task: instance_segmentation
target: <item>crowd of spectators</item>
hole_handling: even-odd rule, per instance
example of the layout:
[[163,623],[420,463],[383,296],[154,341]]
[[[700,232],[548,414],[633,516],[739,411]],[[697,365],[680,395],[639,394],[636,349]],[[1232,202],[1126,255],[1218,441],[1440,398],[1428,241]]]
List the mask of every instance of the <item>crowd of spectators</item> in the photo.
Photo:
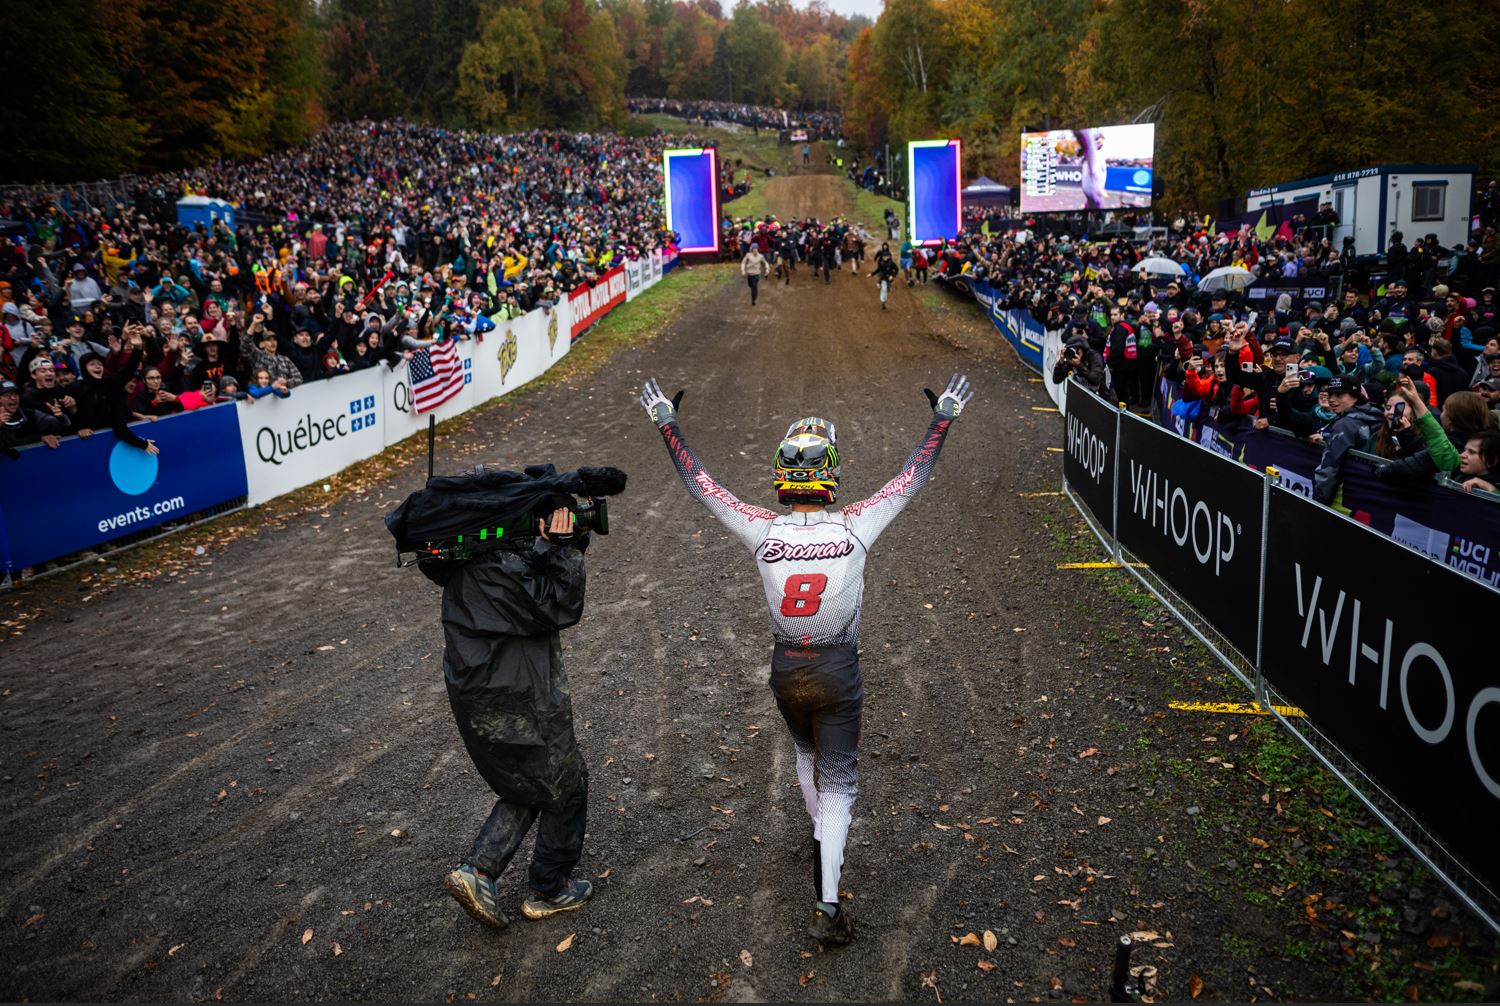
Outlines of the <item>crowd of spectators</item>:
[[[19,446],[112,428],[127,444],[156,450],[130,423],[241,398],[285,397],[303,383],[402,359],[442,339],[480,338],[493,322],[550,305],[620,261],[672,243],[661,227],[660,152],[670,139],[539,131],[502,137],[395,122],[334,125],[306,144],[245,163],[218,162],[144,181],[131,200],[107,207],[73,205],[63,198],[0,200],[9,235],[0,245],[0,453],[15,458]],[[188,192],[224,199],[236,207],[235,222],[188,227],[177,223],[176,200]]]
[[840,113],[834,111],[788,110],[730,102],[663,98],[632,98],[626,103],[631,114],[664,114],[686,119],[708,126],[727,123],[748,127],[757,135],[762,128],[777,131],[805,130],[809,140],[838,140],[842,135],[842,121]]
[[[1164,407],[1155,392],[1162,377],[1182,386],[1172,412],[1187,424],[1209,420],[1229,432],[1244,424],[1277,429],[1323,446],[1314,481],[1314,496],[1330,504],[1339,498],[1341,464],[1351,448],[1391,460],[1374,471],[1381,480],[1409,484],[1439,483],[1493,492],[1500,481],[1500,309],[1495,290],[1500,264],[1494,229],[1500,222],[1483,221],[1473,246],[1444,247],[1429,235],[1408,244],[1395,233],[1384,256],[1361,261],[1333,245],[1326,222],[1312,220],[1277,237],[1259,238],[1247,227],[1221,234],[1179,220],[1164,233],[1138,239],[1131,233],[1099,240],[1027,229],[971,229],[936,254],[935,270],[946,277],[971,276],[993,286],[1001,309],[1025,309],[1045,328],[1064,332],[1065,346],[1053,379],[1073,376],[1140,411]],[[1326,298],[1303,301],[1288,291],[1256,300],[1240,289],[1194,282],[1220,267],[1237,267],[1250,273],[1241,283],[1323,288]],[[1180,274],[1142,271],[1137,264],[1159,255],[1185,266]]]

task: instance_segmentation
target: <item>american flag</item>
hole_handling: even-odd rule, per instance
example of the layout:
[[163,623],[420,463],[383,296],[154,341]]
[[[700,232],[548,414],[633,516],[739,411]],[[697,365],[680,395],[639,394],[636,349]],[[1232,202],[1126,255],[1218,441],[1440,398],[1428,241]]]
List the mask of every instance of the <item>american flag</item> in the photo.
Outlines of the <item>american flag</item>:
[[465,383],[462,364],[458,356],[456,341],[446,340],[438,345],[418,351],[410,362],[411,387],[416,412],[420,413],[436,408],[450,399],[462,389]]

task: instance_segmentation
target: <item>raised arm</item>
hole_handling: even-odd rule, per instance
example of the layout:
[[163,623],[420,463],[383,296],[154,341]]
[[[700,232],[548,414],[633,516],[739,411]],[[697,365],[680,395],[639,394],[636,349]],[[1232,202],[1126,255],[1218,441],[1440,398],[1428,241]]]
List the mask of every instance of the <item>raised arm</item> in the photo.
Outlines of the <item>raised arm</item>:
[[934,412],[930,425],[898,474],[868,499],[844,506],[842,512],[848,525],[868,548],[927,482],[952,423],[973,395],[966,376],[954,374],[941,397],[924,388]]
[[664,396],[654,378],[646,383],[639,402],[663,437],[670,456],[689,493],[705,505],[714,516],[744,544],[752,550],[758,548],[768,534],[776,513],[743,502],[715,481],[683,440],[676,418],[677,409],[682,397],[681,391],[670,401]]

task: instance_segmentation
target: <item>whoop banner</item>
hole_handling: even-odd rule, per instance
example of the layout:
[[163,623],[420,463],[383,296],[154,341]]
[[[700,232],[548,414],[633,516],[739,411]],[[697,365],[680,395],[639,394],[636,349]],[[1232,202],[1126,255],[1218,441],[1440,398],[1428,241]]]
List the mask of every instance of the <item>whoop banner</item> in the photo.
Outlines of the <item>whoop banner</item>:
[[960,140],[911,141],[908,145],[908,159],[910,220],[908,233],[915,244],[936,244],[946,240],[956,240],[961,230],[961,167]]
[[1074,380],[1066,386],[1066,407],[1063,475],[1065,483],[1091,512],[1096,522],[1113,537],[1115,530],[1112,515],[1116,459],[1114,449],[1119,414],[1116,409]]
[[1279,487],[1271,490],[1265,594],[1263,672],[1267,681],[1306,712],[1319,730],[1343,749],[1438,838],[1490,884],[1500,886],[1495,836],[1500,833],[1500,668],[1475,620],[1500,609],[1500,595],[1473,579],[1377,535],[1356,522]]
[[680,236],[679,251],[685,253],[718,252],[720,247],[717,161],[715,148],[680,148],[663,151],[663,169],[666,227]]
[[1242,652],[1253,660],[1256,643],[1257,613],[1255,601],[1260,573],[1263,476],[1247,468],[1226,463],[1207,450],[1130,413],[1119,413],[1119,498],[1116,534],[1122,546],[1144,561],[1181,596],[1185,598]]

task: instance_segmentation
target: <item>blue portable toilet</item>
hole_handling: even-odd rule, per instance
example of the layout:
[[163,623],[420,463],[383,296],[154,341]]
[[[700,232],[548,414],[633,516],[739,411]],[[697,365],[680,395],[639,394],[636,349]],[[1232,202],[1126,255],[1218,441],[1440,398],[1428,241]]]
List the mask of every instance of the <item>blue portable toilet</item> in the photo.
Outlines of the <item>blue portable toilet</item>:
[[232,231],[235,225],[235,207],[227,201],[201,196],[190,196],[179,200],[176,205],[178,223],[190,229],[200,224],[208,231],[215,220],[223,221]]

